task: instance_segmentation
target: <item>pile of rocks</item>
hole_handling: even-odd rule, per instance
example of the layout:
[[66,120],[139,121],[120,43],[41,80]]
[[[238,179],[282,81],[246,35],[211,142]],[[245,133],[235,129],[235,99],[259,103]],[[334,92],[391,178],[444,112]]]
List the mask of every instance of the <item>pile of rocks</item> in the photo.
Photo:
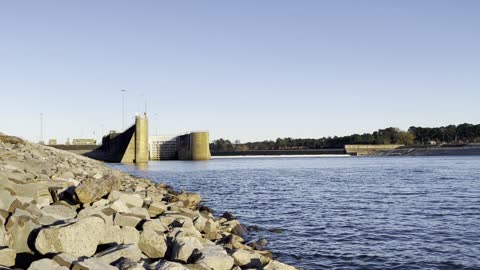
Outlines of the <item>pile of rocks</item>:
[[135,178],[112,169],[99,162],[73,154],[24,141],[15,137],[0,134],[0,269],[61,270],[66,269],[82,270],[111,269],[193,269],[197,270],[209,269],[220,270],[243,269],[289,270],[295,268],[273,260],[271,254],[246,245],[242,236],[248,232],[231,214],[216,219],[207,208],[199,205],[201,199],[198,194],[174,191],[164,184],[158,184],[146,179]]

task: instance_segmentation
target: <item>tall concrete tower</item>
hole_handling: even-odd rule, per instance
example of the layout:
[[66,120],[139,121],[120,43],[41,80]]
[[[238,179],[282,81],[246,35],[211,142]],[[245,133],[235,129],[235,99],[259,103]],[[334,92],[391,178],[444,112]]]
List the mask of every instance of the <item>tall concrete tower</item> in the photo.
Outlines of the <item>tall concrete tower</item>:
[[135,127],[135,163],[146,163],[149,161],[148,138],[148,120],[145,112],[143,118],[140,114],[136,116]]
[[207,132],[194,132],[190,134],[192,160],[209,160],[211,159],[211,155],[209,147],[209,133]]

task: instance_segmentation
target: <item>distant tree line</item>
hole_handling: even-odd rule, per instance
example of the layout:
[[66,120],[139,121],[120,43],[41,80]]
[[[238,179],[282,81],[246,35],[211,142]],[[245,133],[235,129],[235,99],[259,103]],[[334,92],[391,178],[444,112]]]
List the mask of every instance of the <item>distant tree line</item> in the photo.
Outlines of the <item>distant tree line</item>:
[[347,144],[376,144],[374,145],[389,144],[417,145],[450,143],[457,143],[480,142],[480,125],[462,124],[457,126],[452,125],[434,128],[410,127],[408,131],[403,131],[397,128],[391,127],[385,129],[381,129],[372,133],[359,134],[337,137],[326,137],[315,139],[278,138],[274,141],[270,140],[255,142],[240,143],[237,139],[233,144],[230,140],[222,138],[214,141],[209,145],[212,152],[225,151],[271,150],[300,150],[330,148],[342,148]]

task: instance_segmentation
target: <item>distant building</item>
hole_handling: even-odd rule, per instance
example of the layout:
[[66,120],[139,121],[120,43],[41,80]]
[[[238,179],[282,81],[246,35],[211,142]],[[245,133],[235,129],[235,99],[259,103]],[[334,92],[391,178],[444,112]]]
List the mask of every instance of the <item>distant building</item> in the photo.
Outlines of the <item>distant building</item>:
[[67,140],[65,144],[68,145],[70,145],[71,144],[70,139],[71,138],[67,138]]
[[150,160],[209,160],[211,156],[209,148],[209,132],[193,132],[177,136],[166,136],[168,135],[152,136],[149,139],[149,144]]
[[57,140],[55,139],[51,139],[48,141],[48,145],[57,145]]
[[73,143],[71,144],[76,145],[96,145],[96,140],[94,139],[73,139]]

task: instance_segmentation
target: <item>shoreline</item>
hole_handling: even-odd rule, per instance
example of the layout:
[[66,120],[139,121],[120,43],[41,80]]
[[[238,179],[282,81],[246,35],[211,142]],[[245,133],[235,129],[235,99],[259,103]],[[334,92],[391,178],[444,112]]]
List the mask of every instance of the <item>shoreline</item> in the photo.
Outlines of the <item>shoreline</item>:
[[15,137],[0,135],[0,265],[6,269],[12,267],[31,270],[52,269],[62,270],[69,269],[147,269],[236,270],[252,268],[270,270],[290,270],[297,269],[272,259],[273,255],[258,242],[246,243],[244,237],[250,232],[230,213],[225,213],[220,217],[214,217],[211,210],[201,204],[200,194],[185,192],[177,192],[165,184],[157,183],[145,178],[137,178],[111,168],[100,162],[78,155],[24,141]]

